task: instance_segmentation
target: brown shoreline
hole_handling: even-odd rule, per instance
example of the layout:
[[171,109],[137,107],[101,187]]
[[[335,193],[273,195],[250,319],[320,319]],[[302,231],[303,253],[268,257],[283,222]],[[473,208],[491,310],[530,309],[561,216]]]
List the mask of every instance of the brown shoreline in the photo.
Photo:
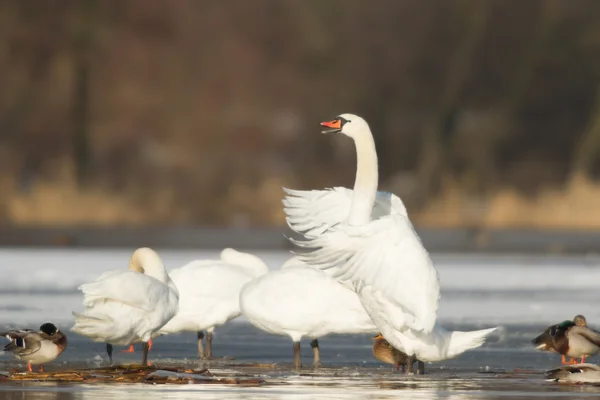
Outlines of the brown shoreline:
[[[234,247],[253,250],[262,249],[283,250],[292,249],[284,235],[292,235],[289,229],[279,228],[264,228],[242,229],[200,227],[112,227],[108,228],[88,227],[25,227],[5,226],[0,228],[0,247],[58,247],[81,248],[110,248],[151,246],[178,249],[211,249],[227,247]],[[584,254],[597,253],[600,248],[600,231],[539,230],[495,229],[484,230],[472,229],[417,229],[426,248],[432,252],[459,253],[479,253]]]

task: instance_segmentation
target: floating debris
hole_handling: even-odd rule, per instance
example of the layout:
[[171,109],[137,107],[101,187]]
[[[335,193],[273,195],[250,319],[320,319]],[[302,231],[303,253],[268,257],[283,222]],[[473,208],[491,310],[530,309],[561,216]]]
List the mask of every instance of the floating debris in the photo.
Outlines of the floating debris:
[[193,370],[195,369],[152,366],[130,365],[112,367],[48,372],[37,372],[9,371],[8,375],[0,376],[0,381],[19,381],[56,382],[76,383],[80,382],[88,384],[93,383],[135,383],[158,384],[223,384],[232,385],[255,386],[262,384],[264,380],[251,377],[239,377],[235,376],[217,377],[207,369]]

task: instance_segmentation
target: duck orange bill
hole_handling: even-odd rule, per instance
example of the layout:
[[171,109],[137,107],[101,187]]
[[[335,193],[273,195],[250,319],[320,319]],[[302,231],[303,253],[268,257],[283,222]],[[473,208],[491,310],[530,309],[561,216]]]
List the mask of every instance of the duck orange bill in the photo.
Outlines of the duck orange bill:
[[328,128],[335,129],[341,129],[341,120],[339,119],[338,119],[330,121],[322,122],[321,121],[320,125]]
[[380,332],[379,334],[371,338],[373,340],[383,339],[383,337]]

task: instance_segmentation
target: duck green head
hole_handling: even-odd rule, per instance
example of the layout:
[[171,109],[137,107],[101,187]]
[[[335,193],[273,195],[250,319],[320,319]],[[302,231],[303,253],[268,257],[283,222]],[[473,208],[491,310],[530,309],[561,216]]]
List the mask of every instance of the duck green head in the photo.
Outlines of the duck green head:
[[572,321],[570,320],[566,320],[557,325],[559,328],[564,329],[574,326],[576,324]]

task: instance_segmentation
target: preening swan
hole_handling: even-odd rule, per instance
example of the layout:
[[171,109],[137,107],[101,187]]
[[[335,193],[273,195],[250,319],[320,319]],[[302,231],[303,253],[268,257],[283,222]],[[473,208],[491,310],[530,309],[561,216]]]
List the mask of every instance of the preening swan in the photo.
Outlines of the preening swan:
[[107,343],[107,351],[112,364],[112,345],[129,345],[140,341],[144,343],[143,352],[143,364],[147,364],[148,340],[178,312],[178,291],[166,271],[158,254],[150,248],[140,248],[134,252],[129,262],[128,270],[111,270],[104,273],[94,282],[82,284],[79,288],[84,294],[84,313],[73,313],[75,321],[72,331],[88,337],[95,341]]
[[343,133],[354,140],[357,154],[357,172],[351,200],[348,206],[347,193],[339,206],[349,210],[347,215],[327,213],[324,205],[318,201],[295,206],[293,213],[288,214],[288,222],[293,229],[301,233],[306,233],[307,241],[290,240],[298,245],[312,250],[297,257],[313,266],[324,270],[333,269],[333,275],[339,280],[352,282],[363,306],[385,339],[394,347],[410,356],[415,355],[421,361],[438,361],[451,358],[483,344],[486,336],[497,328],[469,332],[447,331],[436,323],[440,292],[438,274],[405,212],[391,212],[386,215],[372,215],[377,202],[378,170],[376,149],[370,129],[365,120],[353,114],[342,114],[331,121],[322,123],[324,133]]
[[[372,333],[378,331],[364,309],[355,293],[322,271],[307,266],[296,258],[291,258],[279,270],[273,271],[246,284],[240,294],[240,306],[243,314],[254,326],[271,333],[288,336],[293,340],[294,368],[301,368],[300,351],[300,341],[302,337],[318,338],[333,333]],[[312,344],[315,368],[320,365],[318,342],[314,339]]]
[[[193,261],[179,268],[170,271],[171,278],[179,290],[179,310],[176,316],[159,330],[158,335],[187,331],[198,332],[198,358],[212,358],[212,334],[215,328],[241,315],[239,297],[241,288],[251,280],[268,272],[268,267],[261,259],[254,255],[240,252],[230,248],[226,248],[221,252],[219,260],[201,260]],[[205,352],[202,344],[203,330],[207,331]]]

